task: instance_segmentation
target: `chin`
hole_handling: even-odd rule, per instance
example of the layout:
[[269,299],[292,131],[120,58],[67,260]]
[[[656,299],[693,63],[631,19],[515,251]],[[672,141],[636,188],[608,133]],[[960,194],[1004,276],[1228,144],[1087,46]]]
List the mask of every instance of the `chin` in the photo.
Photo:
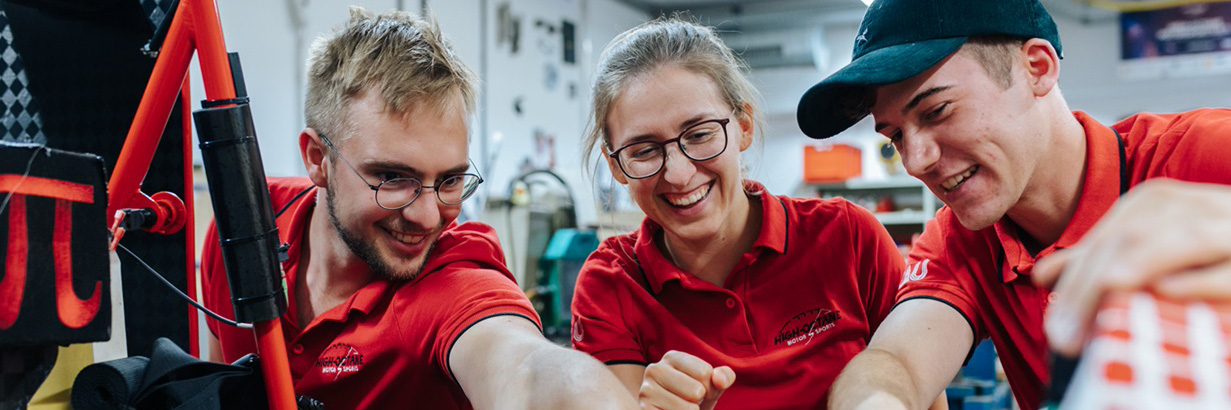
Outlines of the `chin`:
[[993,225],[1002,218],[1003,213],[996,215],[992,213],[973,211],[975,212],[962,212],[955,209],[954,214],[957,218],[963,227],[972,231],[978,231],[989,227]]

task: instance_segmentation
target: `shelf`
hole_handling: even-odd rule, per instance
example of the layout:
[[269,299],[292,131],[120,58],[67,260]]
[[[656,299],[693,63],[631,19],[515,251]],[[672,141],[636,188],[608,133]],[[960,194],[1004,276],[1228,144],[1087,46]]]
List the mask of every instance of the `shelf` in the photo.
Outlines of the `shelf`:
[[897,176],[885,179],[869,179],[855,178],[844,181],[824,182],[806,182],[808,186],[824,189],[848,189],[853,190],[878,189],[925,188],[924,184],[920,181],[912,177],[906,176]]
[[924,224],[931,216],[922,211],[916,210],[904,210],[902,211],[874,213],[874,215],[883,225],[897,225]]

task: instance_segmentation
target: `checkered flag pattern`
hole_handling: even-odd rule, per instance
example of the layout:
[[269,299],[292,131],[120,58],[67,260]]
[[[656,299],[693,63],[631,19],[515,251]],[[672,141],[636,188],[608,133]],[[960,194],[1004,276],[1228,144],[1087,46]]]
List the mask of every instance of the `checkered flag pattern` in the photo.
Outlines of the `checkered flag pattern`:
[[0,140],[41,144],[46,144],[46,138],[42,131],[43,125],[36,102],[28,90],[28,82],[23,61],[12,46],[13,38],[6,13],[0,8],[0,100],[3,110],[0,114]]
[[1212,305],[1198,302],[1180,303],[1158,299],[1145,293],[1115,295],[1096,315],[1096,336],[1087,347],[1060,409],[1122,410],[1137,409],[1231,409],[1231,327],[1231,304]]
[[173,0],[141,0],[142,6],[154,27],[157,27],[167,15],[170,10],[170,6]]

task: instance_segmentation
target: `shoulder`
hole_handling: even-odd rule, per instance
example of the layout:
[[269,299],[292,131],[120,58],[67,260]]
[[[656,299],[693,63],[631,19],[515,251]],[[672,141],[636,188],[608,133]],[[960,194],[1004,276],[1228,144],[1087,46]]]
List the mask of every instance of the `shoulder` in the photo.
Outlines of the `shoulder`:
[[1231,161],[1226,160],[1231,154],[1231,109],[1219,108],[1205,108],[1185,112],[1164,114],[1142,113],[1130,117],[1112,126],[1124,137],[1130,158],[1138,175],[1146,178],[1157,177],[1168,177],[1198,182],[1231,183]]
[[935,260],[950,257],[958,257],[962,254],[974,249],[986,248],[988,242],[995,239],[994,228],[990,227],[977,231],[973,231],[963,226],[948,206],[944,206],[939,210],[934,218],[927,222],[925,229],[919,239],[912,247],[910,260],[930,259]]
[[1137,113],[1111,126],[1122,133],[1136,133],[1165,134],[1169,132],[1184,132],[1208,130],[1217,130],[1225,133],[1228,125],[1231,125],[1231,109],[1225,108],[1202,108],[1189,111],[1174,113]]
[[777,196],[786,207],[788,215],[794,220],[799,221],[796,228],[808,231],[835,221],[852,230],[856,231],[882,226],[872,212],[843,198],[803,198],[784,196]]
[[267,177],[267,183],[269,188],[271,199],[275,205],[286,202],[299,193],[315,185],[306,177],[298,176],[296,177]]
[[587,258],[582,267],[578,276],[576,293],[598,292],[600,288],[609,290],[614,286],[642,281],[637,255],[635,255],[636,244],[642,232],[639,230],[606,238]]
[[501,273],[509,279],[514,279],[506,265],[502,248],[494,228],[489,225],[479,222],[466,222],[460,224],[454,223],[447,227],[437,240],[432,253],[428,258],[423,269],[424,275],[443,269],[468,268],[493,270]]

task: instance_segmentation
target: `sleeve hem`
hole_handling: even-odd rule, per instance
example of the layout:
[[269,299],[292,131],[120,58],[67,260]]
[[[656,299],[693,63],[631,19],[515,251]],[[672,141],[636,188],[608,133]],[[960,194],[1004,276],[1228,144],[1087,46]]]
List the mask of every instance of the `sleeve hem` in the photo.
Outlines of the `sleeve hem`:
[[507,312],[498,312],[485,315],[473,321],[456,334],[450,342],[446,355],[444,359],[445,363],[446,376],[456,383],[457,381],[451,368],[451,364],[450,359],[452,351],[460,337],[464,334],[471,328],[482,321],[499,316],[516,316],[524,318],[534,324],[541,334],[543,331],[542,326],[535,320],[527,314],[519,312]]

